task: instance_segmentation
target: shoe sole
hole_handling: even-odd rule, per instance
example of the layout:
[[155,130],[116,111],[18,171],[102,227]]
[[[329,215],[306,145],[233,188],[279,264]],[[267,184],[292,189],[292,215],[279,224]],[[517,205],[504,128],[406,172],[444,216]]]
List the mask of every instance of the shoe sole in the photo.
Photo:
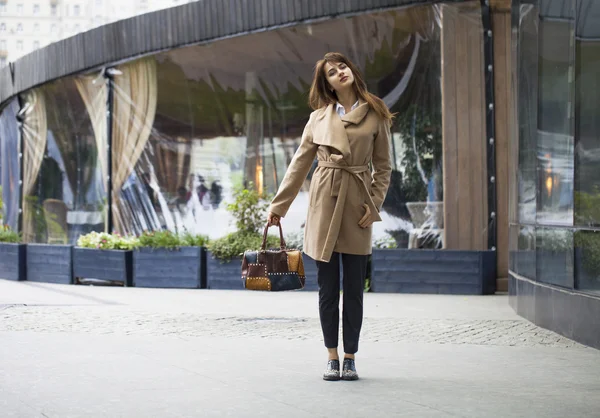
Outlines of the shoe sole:
[[339,377],[336,378],[336,377],[323,376],[323,380],[328,381],[338,381],[342,379]]
[[359,377],[358,376],[355,376],[351,377],[341,377],[341,380],[348,381],[354,381],[359,380]]

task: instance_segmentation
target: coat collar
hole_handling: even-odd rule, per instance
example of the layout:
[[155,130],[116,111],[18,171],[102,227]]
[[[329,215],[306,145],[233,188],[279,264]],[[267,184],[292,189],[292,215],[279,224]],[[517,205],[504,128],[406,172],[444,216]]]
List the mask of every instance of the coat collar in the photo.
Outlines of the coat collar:
[[316,122],[313,127],[313,142],[317,144],[331,147],[339,151],[342,155],[344,160],[349,161],[351,156],[350,146],[345,128],[350,124],[359,124],[364,118],[368,112],[369,108],[369,104],[361,100],[359,106],[341,118],[337,113],[334,104],[330,104],[326,107],[322,109],[320,114],[316,117]]

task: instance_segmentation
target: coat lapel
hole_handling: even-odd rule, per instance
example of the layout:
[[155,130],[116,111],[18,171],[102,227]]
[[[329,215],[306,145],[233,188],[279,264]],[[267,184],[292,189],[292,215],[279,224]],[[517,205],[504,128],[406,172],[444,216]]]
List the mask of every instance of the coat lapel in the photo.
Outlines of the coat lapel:
[[369,104],[361,101],[358,107],[343,116],[341,119],[344,123],[344,127],[350,124],[359,124],[364,118],[368,112],[369,108]]
[[344,123],[336,112],[334,105],[329,104],[317,118],[313,127],[313,142],[317,144],[327,146],[338,150],[342,155],[344,160],[349,161],[351,154],[350,146]]

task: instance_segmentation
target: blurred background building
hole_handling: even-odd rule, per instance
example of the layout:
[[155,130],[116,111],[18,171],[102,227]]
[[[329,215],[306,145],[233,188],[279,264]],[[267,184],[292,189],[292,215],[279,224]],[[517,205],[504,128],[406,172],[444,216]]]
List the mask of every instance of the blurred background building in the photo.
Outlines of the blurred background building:
[[0,66],[5,65],[32,51],[62,39],[104,24],[161,9],[197,0],[0,0]]

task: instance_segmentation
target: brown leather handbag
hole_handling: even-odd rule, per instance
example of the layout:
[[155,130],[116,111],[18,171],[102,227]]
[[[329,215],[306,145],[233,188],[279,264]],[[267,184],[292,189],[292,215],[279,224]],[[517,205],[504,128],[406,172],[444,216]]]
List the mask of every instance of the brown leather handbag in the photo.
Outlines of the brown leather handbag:
[[305,284],[305,275],[301,250],[296,249],[288,250],[283,237],[281,222],[279,223],[280,241],[280,250],[266,250],[267,234],[269,225],[265,226],[262,245],[260,250],[248,250],[244,252],[242,263],[242,276],[245,288],[251,290],[274,291],[279,291],[298,290],[303,288]]

